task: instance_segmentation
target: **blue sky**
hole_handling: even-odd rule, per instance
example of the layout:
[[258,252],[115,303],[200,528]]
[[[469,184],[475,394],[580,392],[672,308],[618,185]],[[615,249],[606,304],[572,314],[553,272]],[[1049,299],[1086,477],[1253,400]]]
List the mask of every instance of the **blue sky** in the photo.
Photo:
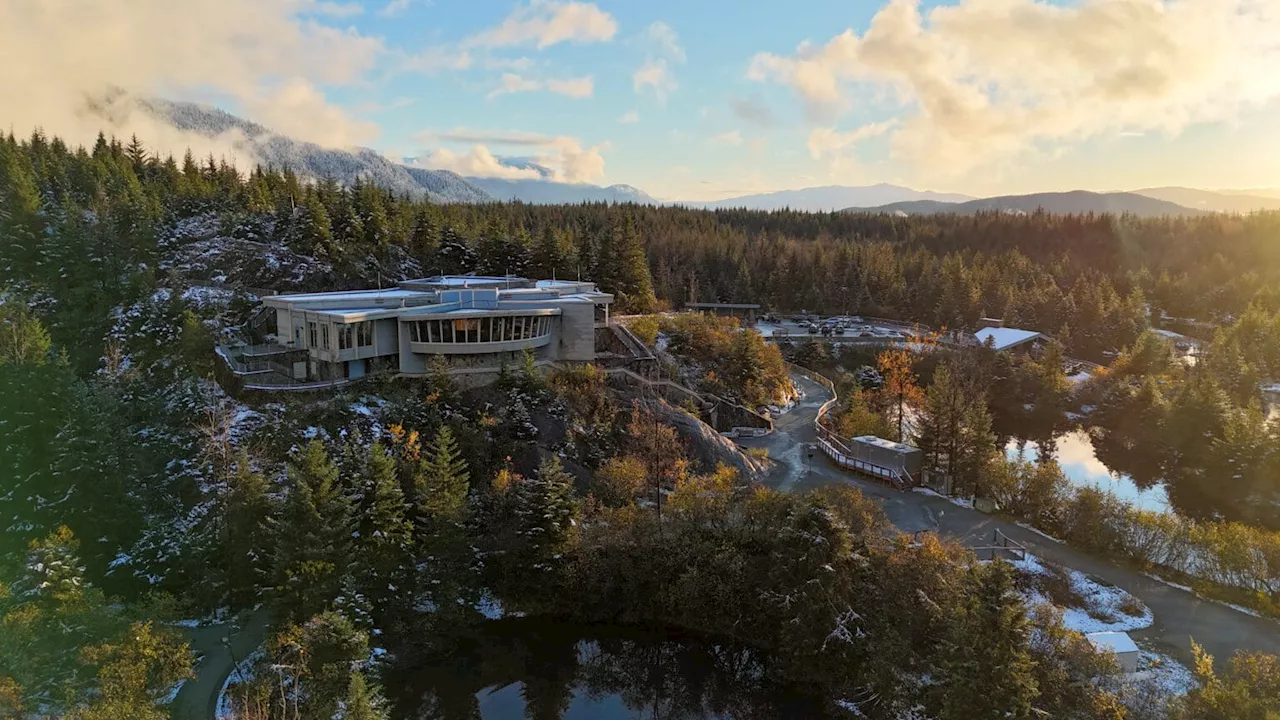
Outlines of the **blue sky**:
[[[978,195],[1081,188],[1111,190],[1175,184],[1211,188],[1280,187],[1280,48],[1280,0],[762,0],[635,1],[518,0],[133,0],[81,0],[73,9],[32,0],[12,0],[0,9],[0,61],[12,70],[0,79],[0,99],[15,126],[35,124],[76,137],[75,99],[110,84],[134,91],[215,103],[290,135],[330,145],[363,145],[428,166],[475,174],[522,175],[494,158],[530,156],[564,181],[633,184],[660,198],[699,200],[805,186],[885,182]],[[142,134],[161,144],[191,141],[147,126]]]

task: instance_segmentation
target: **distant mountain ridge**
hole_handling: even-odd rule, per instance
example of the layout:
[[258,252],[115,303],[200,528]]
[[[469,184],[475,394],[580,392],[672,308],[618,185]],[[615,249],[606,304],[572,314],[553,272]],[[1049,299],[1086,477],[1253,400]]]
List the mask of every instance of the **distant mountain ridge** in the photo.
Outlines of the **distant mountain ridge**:
[[681,202],[673,203],[690,207],[710,209],[725,208],[745,208],[753,210],[778,210],[786,208],[794,210],[815,212],[836,211],[850,207],[864,207],[911,201],[963,202],[973,200],[973,196],[954,193],[941,193],[917,190],[885,183],[866,186],[825,186],[750,195],[709,202]]
[[290,169],[301,176],[314,179],[328,177],[349,186],[358,178],[395,192],[447,203],[487,202],[492,199],[486,192],[458,175],[448,171],[411,168],[391,161],[372,149],[337,150],[279,135],[260,125],[210,106],[150,98],[134,100],[136,108],[178,129],[214,137],[237,129],[245,139],[236,143],[239,149],[256,158],[261,164]]
[[643,191],[630,185],[618,184],[605,187],[588,184],[562,183],[546,180],[467,177],[468,181],[482,189],[498,201],[514,200],[536,204],[577,204],[587,202],[658,204],[658,201]]
[[1160,187],[1133,191],[1137,194],[1178,204],[1189,208],[1216,212],[1245,213],[1261,210],[1280,210],[1280,192],[1273,196],[1265,194],[1272,191],[1261,190],[1249,195],[1247,191],[1210,191],[1181,187]]
[[1144,217],[1179,216],[1194,216],[1210,214],[1209,211],[1195,209],[1134,193],[1097,193],[1085,191],[1002,196],[954,203],[925,200],[895,203],[872,207],[847,207],[846,212],[895,213],[907,215],[950,213],[966,215],[981,212],[1033,213],[1039,210],[1055,214],[1129,214]]

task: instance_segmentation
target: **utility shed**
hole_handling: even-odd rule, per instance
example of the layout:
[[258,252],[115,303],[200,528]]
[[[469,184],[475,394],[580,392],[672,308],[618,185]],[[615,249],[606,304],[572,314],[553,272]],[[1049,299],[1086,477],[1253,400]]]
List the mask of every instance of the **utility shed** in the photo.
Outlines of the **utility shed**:
[[855,459],[878,467],[901,472],[909,475],[913,478],[919,478],[922,462],[922,453],[918,448],[874,436],[867,435],[853,438],[848,446]]
[[1126,673],[1133,673],[1137,671],[1139,658],[1139,648],[1126,632],[1097,632],[1086,635],[1087,640],[1091,643],[1098,652],[1111,652],[1115,654],[1121,670]]
[[995,350],[1002,351],[1029,346],[1033,341],[1044,338],[1042,334],[1038,332],[1013,328],[995,327],[987,327],[974,334],[980,344],[986,344],[989,338],[992,342]]

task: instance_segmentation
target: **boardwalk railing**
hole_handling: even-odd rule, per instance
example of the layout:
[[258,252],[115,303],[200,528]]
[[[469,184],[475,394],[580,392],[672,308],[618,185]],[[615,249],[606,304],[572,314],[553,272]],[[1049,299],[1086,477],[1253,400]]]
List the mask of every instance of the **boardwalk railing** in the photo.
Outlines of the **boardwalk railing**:
[[832,398],[821,406],[815,418],[815,429],[818,435],[818,445],[839,467],[863,473],[887,482],[897,490],[906,490],[918,484],[906,469],[888,467],[869,462],[858,457],[859,453],[850,448],[846,442],[823,424],[823,419],[830,410],[838,404],[839,400],[834,382],[826,376],[788,361],[787,366],[790,371],[823,386],[832,393]]

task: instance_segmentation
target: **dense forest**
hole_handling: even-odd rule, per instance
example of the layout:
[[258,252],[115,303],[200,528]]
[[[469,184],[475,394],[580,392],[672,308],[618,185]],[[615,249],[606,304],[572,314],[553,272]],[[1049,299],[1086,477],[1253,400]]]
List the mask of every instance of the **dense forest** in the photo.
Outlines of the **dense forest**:
[[[469,271],[592,279],[617,296],[619,311],[639,314],[696,300],[759,302],[772,309],[862,313],[964,328],[992,315],[1058,338],[1046,360],[984,359],[982,352],[877,358],[877,388],[847,393],[832,423],[905,438],[907,404],[923,409],[914,439],[971,494],[1006,494],[1011,506],[1051,472],[991,464],[1000,439],[1018,434],[1052,445],[1067,402],[1059,367],[1062,352],[1087,359],[1128,348],[1092,386],[1101,439],[1129,449],[1150,426],[1173,428],[1196,411],[1221,409],[1219,430],[1194,455],[1151,457],[1160,477],[1182,476],[1208,514],[1267,522],[1256,510],[1279,457],[1271,430],[1249,436],[1241,413],[1257,413],[1256,381],[1280,375],[1280,214],[1169,220],[1058,216],[899,217],[620,206],[436,205],[401,199],[371,184],[306,183],[285,170],[240,171],[216,160],[155,158],[138,139],[77,149],[38,134],[0,139],[0,711],[86,718],[163,717],[165,694],[193,668],[174,621],[267,606],[272,617],[267,641],[230,699],[239,718],[479,717],[475,692],[398,693],[395,680],[460,645],[495,605],[511,616],[671,628],[748,650],[739,667],[816,699],[820,712],[883,718],[1266,718],[1280,671],[1272,657],[1249,655],[1196,668],[1202,686],[1180,702],[1142,713],[1108,663],[1050,614],[1027,609],[1005,562],[981,563],[957,543],[895,535],[877,505],[846,486],[799,494],[768,490],[730,469],[701,461],[660,413],[676,411],[613,387],[591,366],[541,374],[531,362],[505,370],[495,386],[464,392],[437,366],[429,378],[300,401],[238,404],[209,380],[214,342],[249,315],[253,289],[310,290],[370,286],[416,275]],[[756,405],[785,398],[785,367],[760,338],[708,320],[664,319],[654,327],[701,370],[701,387]],[[1198,369],[1177,368],[1144,330],[1160,314],[1222,325]],[[573,672],[525,687],[525,704],[536,717],[559,717],[573,693]],[[1251,449],[1247,491],[1213,493],[1214,469]],[[1080,536],[1090,532],[1087,498],[1040,511]],[[707,691],[721,712],[750,718],[729,693]],[[857,369],[866,362],[816,357],[805,362]]]

